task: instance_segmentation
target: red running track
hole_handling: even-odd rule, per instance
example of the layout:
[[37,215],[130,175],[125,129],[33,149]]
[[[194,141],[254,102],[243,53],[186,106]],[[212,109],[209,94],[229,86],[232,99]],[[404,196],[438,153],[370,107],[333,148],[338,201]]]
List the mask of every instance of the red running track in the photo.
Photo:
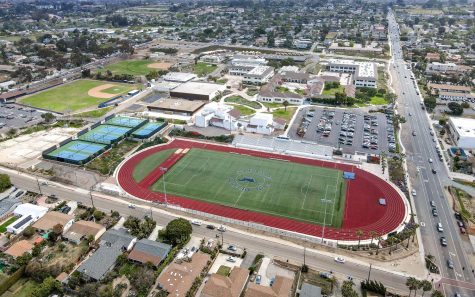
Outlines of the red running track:
[[[371,238],[370,232],[374,231],[381,235],[390,233],[402,225],[406,215],[406,208],[403,199],[394,188],[382,179],[353,165],[343,164],[320,160],[289,156],[219,145],[179,139],[175,139],[168,143],[145,150],[134,155],[122,164],[117,173],[118,182],[124,191],[138,198],[153,201],[164,202],[164,194],[152,191],[147,187],[142,186],[134,180],[132,174],[135,167],[145,158],[159,151],[175,148],[200,148],[210,150],[246,154],[258,157],[282,159],[297,163],[337,169],[356,173],[356,180],[347,180],[347,192],[344,216],[341,228],[326,227],[324,231],[324,237],[328,239],[341,240],[358,240],[357,230],[363,230],[362,240]],[[168,203],[191,209],[234,219],[262,224],[268,226],[318,237],[322,237],[323,231],[322,226],[285,218],[200,201],[171,195],[167,195]],[[386,207],[379,204],[379,198],[386,198]]]

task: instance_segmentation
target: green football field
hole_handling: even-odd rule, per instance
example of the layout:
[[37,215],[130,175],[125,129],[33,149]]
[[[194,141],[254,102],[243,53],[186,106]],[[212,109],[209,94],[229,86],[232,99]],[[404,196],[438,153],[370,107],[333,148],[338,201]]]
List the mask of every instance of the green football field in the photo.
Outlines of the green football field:
[[[337,227],[341,226],[345,203],[346,184],[343,178],[343,172],[338,170],[312,166],[277,160],[260,158],[244,155],[198,149],[192,149],[166,173],[165,180],[166,192],[169,194],[207,202],[214,203],[317,224]],[[168,150],[153,155],[143,160],[135,169],[133,175],[138,182],[169,156],[175,150]],[[152,186],[153,191],[163,192],[163,177]]]
[[119,62],[108,65],[104,67],[104,70],[110,70],[114,74],[122,74],[141,75],[145,75],[154,69],[148,67],[146,66],[155,62],[151,60],[125,60]]
[[[35,107],[41,108],[58,112],[75,111],[95,106],[102,102],[107,101],[108,99],[92,97],[88,95],[88,91],[93,88],[106,84],[111,84],[111,82],[85,79],[80,79],[40,92],[21,98],[20,103]],[[115,86],[105,90],[103,92],[110,94],[118,95],[123,94],[136,88],[138,86],[131,84],[125,84],[113,82]]]

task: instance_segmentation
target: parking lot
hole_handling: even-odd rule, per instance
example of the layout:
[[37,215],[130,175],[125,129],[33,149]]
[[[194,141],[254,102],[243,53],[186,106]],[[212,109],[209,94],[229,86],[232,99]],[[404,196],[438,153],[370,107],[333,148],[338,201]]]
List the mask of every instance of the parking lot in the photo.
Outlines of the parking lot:
[[314,107],[309,107],[300,110],[288,134],[292,139],[310,141],[336,148],[342,148],[344,152],[353,154],[354,152],[378,154],[383,151],[395,152],[396,148],[392,118],[392,113],[367,113],[357,110],[351,110],[330,108]]
[[0,133],[5,133],[13,128],[16,129],[22,128],[35,125],[39,123],[43,120],[41,117],[42,112],[35,109],[15,104],[0,104]]

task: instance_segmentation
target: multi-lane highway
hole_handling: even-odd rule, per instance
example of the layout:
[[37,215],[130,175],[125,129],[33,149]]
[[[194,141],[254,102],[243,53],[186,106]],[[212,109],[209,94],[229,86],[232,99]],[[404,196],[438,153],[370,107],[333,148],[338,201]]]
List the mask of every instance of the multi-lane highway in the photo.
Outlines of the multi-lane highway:
[[[389,13],[389,35],[392,52],[390,68],[394,88],[398,97],[398,111],[408,120],[402,127],[401,139],[406,151],[409,177],[412,188],[416,190],[414,201],[421,232],[425,253],[435,256],[437,264],[441,270],[442,282],[446,284],[443,288],[447,296],[454,296],[455,293],[459,293],[463,296],[475,296],[475,291],[454,286],[447,283],[458,284],[466,287],[465,283],[471,283],[475,280],[469,260],[455,220],[454,213],[449,204],[444,191],[444,184],[448,184],[449,178],[446,166],[440,161],[436,150],[438,146],[437,139],[431,134],[435,134],[425,110],[421,106],[422,99],[414,79],[410,65],[404,61],[399,37],[399,29],[393,14]],[[447,241],[447,246],[441,246],[440,237],[445,237]],[[438,216],[432,214],[431,200],[437,210]],[[443,231],[438,230],[436,226],[440,222]],[[453,263],[453,268],[449,268],[449,262]]]

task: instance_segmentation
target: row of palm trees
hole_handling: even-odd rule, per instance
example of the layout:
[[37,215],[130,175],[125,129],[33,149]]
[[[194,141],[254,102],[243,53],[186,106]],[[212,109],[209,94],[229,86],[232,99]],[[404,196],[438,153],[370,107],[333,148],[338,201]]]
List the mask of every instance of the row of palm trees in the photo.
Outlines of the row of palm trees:
[[[395,246],[395,249],[397,249],[397,245],[403,241],[403,240],[407,239],[406,249],[408,247],[412,237],[412,242],[416,241],[415,240],[416,231],[419,226],[418,224],[413,224],[395,236],[391,236],[386,239],[386,241],[390,247]],[[384,239],[378,232],[374,231],[369,231],[368,234],[371,239],[370,246],[372,246],[375,239],[377,240],[376,254],[379,254],[380,242]],[[358,250],[360,246],[361,238],[364,234],[364,230],[359,229],[354,232],[358,239]]]
[[421,297],[423,297],[426,292],[428,292],[433,291],[432,292],[430,296],[433,297],[444,297],[444,296],[441,291],[436,290],[432,291],[433,289],[433,287],[432,282],[431,282],[427,280],[419,280],[413,277],[409,277],[406,281],[406,285],[409,289],[409,297],[411,297],[412,292],[414,292],[414,296],[416,296],[418,290],[422,290],[422,292]]

